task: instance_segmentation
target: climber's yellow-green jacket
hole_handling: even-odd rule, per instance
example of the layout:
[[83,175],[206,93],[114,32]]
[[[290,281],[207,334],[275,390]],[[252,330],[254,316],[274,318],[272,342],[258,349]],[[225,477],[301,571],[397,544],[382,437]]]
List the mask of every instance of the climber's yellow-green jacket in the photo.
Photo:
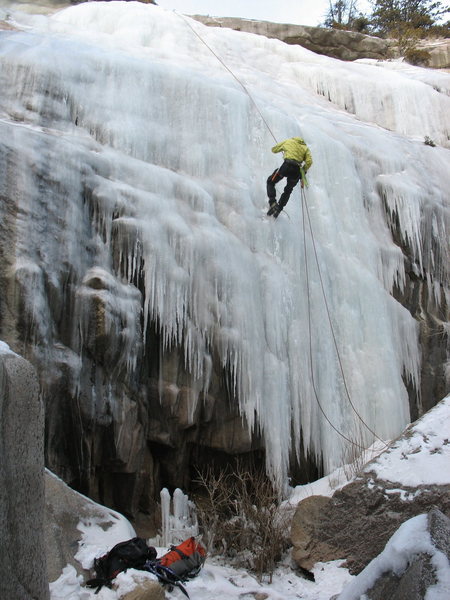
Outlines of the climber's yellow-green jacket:
[[312,165],[312,157],[309,149],[304,140],[299,137],[293,137],[279,143],[272,148],[273,153],[283,152],[284,160],[293,160],[299,163],[299,165],[303,167],[305,174]]

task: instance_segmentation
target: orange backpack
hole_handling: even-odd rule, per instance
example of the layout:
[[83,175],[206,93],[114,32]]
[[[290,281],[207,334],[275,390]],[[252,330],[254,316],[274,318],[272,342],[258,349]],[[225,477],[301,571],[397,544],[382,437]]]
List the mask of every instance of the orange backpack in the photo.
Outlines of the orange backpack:
[[171,550],[157,560],[159,564],[170,569],[174,573],[183,581],[195,577],[200,571],[206,559],[206,551],[204,547],[196,541],[194,537],[190,537],[177,546],[171,546]]

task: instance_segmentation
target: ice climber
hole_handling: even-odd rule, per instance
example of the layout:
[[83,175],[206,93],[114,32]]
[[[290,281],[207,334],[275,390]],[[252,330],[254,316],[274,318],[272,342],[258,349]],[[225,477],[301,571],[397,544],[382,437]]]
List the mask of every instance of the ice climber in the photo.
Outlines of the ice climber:
[[[272,148],[273,153],[283,152],[284,163],[270,175],[267,180],[267,192],[270,207],[267,214],[277,218],[287,203],[291,193],[296,184],[301,180],[301,186],[304,187],[304,181],[303,177],[311,166],[313,161],[310,151],[304,140],[299,137],[293,137],[279,143]],[[276,201],[276,193],[275,184],[282,180],[285,176],[287,181],[278,203]]]

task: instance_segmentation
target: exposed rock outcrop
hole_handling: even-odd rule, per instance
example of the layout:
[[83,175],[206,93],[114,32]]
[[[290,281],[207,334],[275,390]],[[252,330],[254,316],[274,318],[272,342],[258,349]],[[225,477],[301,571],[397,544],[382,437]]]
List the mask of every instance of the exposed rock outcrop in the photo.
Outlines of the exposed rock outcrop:
[[414,516],[428,512],[430,506],[434,506],[450,517],[450,486],[433,484],[405,485],[396,480],[400,475],[395,473],[382,478],[376,474],[377,465],[388,464],[390,454],[398,455],[392,464],[399,464],[400,460],[404,461],[406,471],[415,468],[415,455],[422,451],[426,452],[431,470],[433,461],[443,461],[450,452],[450,439],[435,442],[432,430],[425,432],[421,427],[424,419],[440,411],[441,418],[449,420],[448,409],[450,398],[446,398],[421,420],[407,428],[405,432],[378,457],[367,464],[362,473],[357,479],[335,493],[332,498],[313,496],[299,503],[292,524],[291,537],[294,548],[293,557],[299,566],[309,570],[316,562],[342,559],[346,559],[346,565],[353,574],[357,574],[374,558],[381,553],[388,540],[403,522]]
[[450,70],[450,39],[437,39],[435,40],[426,40],[419,44],[419,48],[426,50],[429,54],[429,58],[426,63],[426,66],[437,69],[443,69]]
[[0,20],[0,30],[15,30],[15,28],[7,22],[5,21]]
[[[349,61],[365,58],[385,60],[392,58],[398,58],[400,54],[397,41],[390,39],[385,39],[356,32],[321,27],[317,27],[289,24],[281,24],[263,21],[251,20],[232,17],[215,17],[196,15],[192,17],[207,26],[218,27],[226,27],[238,31],[242,31],[280,40],[288,44],[299,45],[318,54]],[[419,43],[418,47],[428,52],[429,56],[424,65],[431,68],[450,69],[450,41],[446,39],[434,39]]]
[[388,540],[405,520],[427,511],[430,505],[435,504],[446,514],[450,514],[450,486],[430,486],[417,490],[413,488],[392,489],[393,484],[373,479],[368,473],[362,478],[346,486],[330,499],[314,496],[300,503],[294,517],[291,532],[293,547],[293,557],[299,566],[309,571],[316,562],[346,559],[346,565],[353,574],[359,573],[370,561],[382,551]]
[[1,552],[0,569],[1,592],[4,599],[45,600],[49,597],[46,560],[44,546],[43,516],[44,512],[44,413],[35,371],[31,364],[10,350],[6,344],[0,342],[0,535]]
[[102,538],[110,536],[110,541],[105,551],[119,542],[135,536],[135,532],[130,523],[122,516],[94,502],[71,489],[60,479],[47,470],[45,476],[45,545],[48,567],[49,582],[56,580],[67,565],[72,565],[79,574],[88,580],[90,565],[85,565],[87,569],[83,569],[83,553],[74,559],[82,545],[83,531],[86,526],[95,523],[102,529]]
[[209,17],[197,15],[192,17],[208,26],[225,27],[239,31],[258,34],[277,39],[289,44],[299,45],[317,53],[348,61],[362,58],[385,59],[394,57],[394,46],[391,41],[355,32],[343,31],[335,29],[288,24],[282,24],[229,17]]

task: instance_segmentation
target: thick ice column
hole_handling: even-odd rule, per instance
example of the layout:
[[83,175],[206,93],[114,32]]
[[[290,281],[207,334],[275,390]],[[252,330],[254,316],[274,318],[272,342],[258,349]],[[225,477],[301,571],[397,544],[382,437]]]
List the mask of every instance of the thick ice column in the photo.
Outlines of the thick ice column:
[[195,506],[183,492],[179,488],[175,489],[172,499],[168,490],[165,488],[160,491],[161,505],[161,515],[162,521],[161,532],[161,536],[159,540],[160,545],[167,547],[173,544],[177,544],[183,541],[189,537],[198,535],[198,524],[195,510]]

